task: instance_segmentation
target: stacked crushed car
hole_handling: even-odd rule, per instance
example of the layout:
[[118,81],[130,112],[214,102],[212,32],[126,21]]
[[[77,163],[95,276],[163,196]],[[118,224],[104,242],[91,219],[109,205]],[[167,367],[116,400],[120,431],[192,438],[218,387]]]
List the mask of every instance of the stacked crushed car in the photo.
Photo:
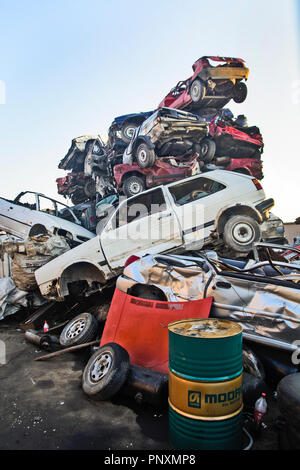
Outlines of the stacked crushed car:
[[[96,202],[114,192],[130,197],[149,188],[167,183],[216,168],[239,172],[253,176],[259,179],[263,179],[261,156],[263,149],[263,141],[259,128],[255,126],[248,127],[245,115],[239,115],[235,120],[231,111],[223,107],[232,99],[237,103],[242,103],[247,97],[247,88],[244,82],[248,77],[249,72],[242,59],[223,57],[201,57],[193,66],[194,74],[189,79],[179,82],[161,102],[155,111],[124,115],[115,118],[108,131],[108,140],[105,145],[99,136],[84,136],[74,139],[70,149],[59,165],[59,169],[72,170],[67,176],[57,179],[58,193],[71,199],[74,205],[91,200]],[[213,67],[209,61],[219,63]]]

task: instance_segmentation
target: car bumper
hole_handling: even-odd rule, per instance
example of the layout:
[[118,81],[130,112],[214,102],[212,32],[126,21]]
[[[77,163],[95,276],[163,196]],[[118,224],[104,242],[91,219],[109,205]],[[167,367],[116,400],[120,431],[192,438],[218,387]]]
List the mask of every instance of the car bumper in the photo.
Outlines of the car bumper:
[[282,220],[273,215],[270,215],[270,218],[262,223],[261,226],[262,240],[279,239],[283,239],[284,237],[285,229],[284,231],[284,226]]

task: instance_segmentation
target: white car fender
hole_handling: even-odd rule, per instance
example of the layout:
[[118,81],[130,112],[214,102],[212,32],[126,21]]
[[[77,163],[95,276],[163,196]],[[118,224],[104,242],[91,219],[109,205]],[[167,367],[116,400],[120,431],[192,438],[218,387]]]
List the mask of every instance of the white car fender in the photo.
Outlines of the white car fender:
[[252,203],[247,204],[243,203],[238,203],[234,204],[229,204],[220,209],[216,216],[214,225],[216,230],[218,229],[219,223],[222,216],[229,209],[237,209],[243,207],[250,209],[249,214],[255,214],[260,223],[264,222],[263,221],[263,218],[261,214],[255,207]]

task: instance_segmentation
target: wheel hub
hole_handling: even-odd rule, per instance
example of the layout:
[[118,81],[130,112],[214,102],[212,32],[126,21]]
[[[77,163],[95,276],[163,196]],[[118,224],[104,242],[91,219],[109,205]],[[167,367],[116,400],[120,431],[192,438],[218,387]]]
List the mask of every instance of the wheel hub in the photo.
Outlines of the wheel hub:
[[137,194],[139,193],[141,188],[140,189],[140,185],[136,182],[132,182],[130,185],[129,189],[132,194]]
[[254,232],[253,228],[249,225],[244,223],[238,223],[233,227],[232,234],[235,241],[241,244],[248,244],[252,242],[254,238]]
[[101,354],[101,356],[96,359],[92,366],[91,372],[90,373],[90,377],[92,382],[97,382],[101,380],[108,372],[111,366],[112,362],[112,358],[110,354],[106,352],[106,353]]
[[147,154],[145,150],[142,149],[141,151],[140,149],[139,156],[140,161],[145,162],[147,158]]
[[134,127],[129,127],[131,128],[127,128],[125,131],[125,135],[130,139],[132,138],[134,133],[135,129]]
[[198,84],[193,84],[191,91],[191,96],[193,100],[194,101],[198,101],[200,97],[200,88]]

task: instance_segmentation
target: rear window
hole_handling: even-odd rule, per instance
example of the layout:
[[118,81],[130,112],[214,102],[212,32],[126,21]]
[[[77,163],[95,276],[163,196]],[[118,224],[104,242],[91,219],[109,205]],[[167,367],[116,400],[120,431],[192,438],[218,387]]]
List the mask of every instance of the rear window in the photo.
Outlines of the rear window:
[[215,193],[221,191],[227,187],[223,184],[208,178],[202,177],[204,178],[199,178],[189,181],[178,184],[179,185],[169,187],[169,190],[174,200],[175,204],[181,206],[201,199]]

